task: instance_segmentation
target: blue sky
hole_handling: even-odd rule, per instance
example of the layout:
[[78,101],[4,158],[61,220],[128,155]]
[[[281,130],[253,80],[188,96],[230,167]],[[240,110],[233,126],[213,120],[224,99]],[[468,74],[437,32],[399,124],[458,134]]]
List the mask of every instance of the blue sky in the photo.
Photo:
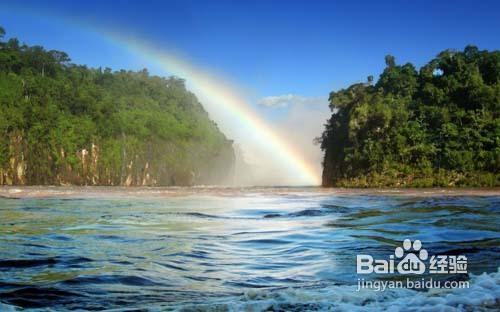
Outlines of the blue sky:
[[145,64],[122,51],[95,38],[95,34],[84,31],[76,24],[72,27],[62,20],[92,25],[102,29],[108,28],[143,38],[170,49],[174,49],[197,64],[211,68],[251,90],[259,97],[287,94],[296,94],[307,97],[326,96],[331,91],[361,80],[372,73],[376,78],[384,66],[384,54],[393,54],[399,62],[411,62],[419,66],[446,48],[460,49],[471,42],[484,49],[498,49],[500,45],[500,1],[494,1],[256,1],[93,1],[0,1],[0,24],[6,28],[8,35],[19,37],[28,44],[41,44],[47,47],[67,51],[75,62],[96,66],[109,66],[114,69],[125,68],[137,69]]

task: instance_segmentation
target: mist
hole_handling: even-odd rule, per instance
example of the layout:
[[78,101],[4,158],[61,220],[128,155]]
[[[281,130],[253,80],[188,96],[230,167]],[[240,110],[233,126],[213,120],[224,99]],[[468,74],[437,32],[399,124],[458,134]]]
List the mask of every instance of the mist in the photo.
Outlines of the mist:
[[321,165],[322,155],[319,146],[313,144],[314,138],[320,136],[329,113],[328,103],[326,97],[305,97],[294,94],[270,96],[251,102],[250,92],[234,84],[222,75],[198,66],[179,57],[146,45],[135,47],[141,55],[149,55],[159,67],[164,69],[167,73],[174,74],[185,79],[187,88],[195,94],[212,119],[229,140],[233,140],[236,161],[231,185],[321,185]]
[[[266,122],[279,137],[301,154],[302,159],[310,165],[317,176],[321,177],[323,154],[319,145],[313,143],[314,139],[320,136],[324,129],[324,125],[331,114],[326,97],[305,97],[290,94],[265,97],[258,101],[262,114],[266,116],[276,116],[272,118],[266,118]],[[301,185],[301,181],[296,178],[281,162],[267,153],[260,142],[255,142],[252,137],[240,137],[234,144],[236,157],[233,184],[242,186],[251,185],[261,186],[266,185]],[[228,135],[230,136],[239,130],[228,129]]]
[[291,101],[288,107],[289,109],[284,118],[276,121],[276,128],[280,135],[288,140],[296,149],[301,151],[304,158],[314,169],[319,177],[321,176],[322,168],[323,153],[318,144],[314,144],[314,139],[320,136],[324,130],[324,126],[327,120],[331,115],[327,98],[317,97],[298,97],[299,100]]

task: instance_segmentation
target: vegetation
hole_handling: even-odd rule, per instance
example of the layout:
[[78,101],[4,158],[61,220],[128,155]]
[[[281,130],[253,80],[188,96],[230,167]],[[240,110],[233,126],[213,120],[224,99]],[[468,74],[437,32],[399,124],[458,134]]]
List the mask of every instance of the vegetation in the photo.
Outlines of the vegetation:
[[86,184],[109,185],[182,185],[196,183],[221,183],[231,172],[234,159],[232,144],[219,130],[193,94],[187,91],[183,80],[172,77],[167,79],[149,75],[147,70],[136,72],[122,70],[114,72],[109,69],[94,69],[70,63],[67,53],[22,44],[16,39],[3,40],[5,33],[0,27],[0,184]]
[[372,187],[397,186],[427,187],[436,186],[500,186],[500,51],[481,51],[473,46],[468,46],[461,52],[446,49],[417,72],[413,64],[397,65],[393,56],[386,56],[386,67],[377,82],[373,84],[373,77],[369,77],[367,82],[352,85],[346,89],[331,93],[329,98],[332,114],[319,141],[324,152],[323,186],[343,186]]

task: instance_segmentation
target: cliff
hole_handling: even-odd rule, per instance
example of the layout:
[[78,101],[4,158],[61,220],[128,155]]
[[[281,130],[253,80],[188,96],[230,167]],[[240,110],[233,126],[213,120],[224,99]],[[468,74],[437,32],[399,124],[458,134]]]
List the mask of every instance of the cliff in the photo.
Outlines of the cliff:
[[182,79],[151,76],[146,69],[138,72],[88,68],[73,64],[63,51],[46,51],[43,47],[21,45],[17,39],[0,40],[0,185],[97,185],[154,186],[231,183],[235,158],[231,140],[227,139],[212,120],[193,94],[187,90]]

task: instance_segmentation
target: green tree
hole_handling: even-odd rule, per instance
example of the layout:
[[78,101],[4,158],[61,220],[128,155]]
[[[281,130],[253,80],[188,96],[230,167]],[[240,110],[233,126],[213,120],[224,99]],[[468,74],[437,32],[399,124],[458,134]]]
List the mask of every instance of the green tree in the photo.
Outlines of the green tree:
[[389,55],[385,57],[386,67],[373,87],[370,78],[367,84],[357,84],[330,94],[331,117],[320,140],[322,148],[325,152],[324,160],[323,185],[330,186],[448,186],[458,185],[481,186],[500,186],[500,105],[500,51],[482,51],[473,46],[466,46],[463,51],[445,50],[417,71],[412,64],[397,65],[394,57]]
[[[201,183],[222,183],[224,178],[231,173],[233,158],[232,144],[209,118],[207,113],[193,94],[186,89],[184,80],[174,77],[164,78],[150,75],[146,69],[137,72],[121,70],[114,72],[110,69],[94,69],[70,63],[70,57],[62,51],[47,50],[42,47],[21,45],[17,39],[13,38],[0,42],[0,184],[57,184],[61,183],[114,185],[124,183],[135,185],[163,185]],[[0,28],[0,39],[5,34]]]

